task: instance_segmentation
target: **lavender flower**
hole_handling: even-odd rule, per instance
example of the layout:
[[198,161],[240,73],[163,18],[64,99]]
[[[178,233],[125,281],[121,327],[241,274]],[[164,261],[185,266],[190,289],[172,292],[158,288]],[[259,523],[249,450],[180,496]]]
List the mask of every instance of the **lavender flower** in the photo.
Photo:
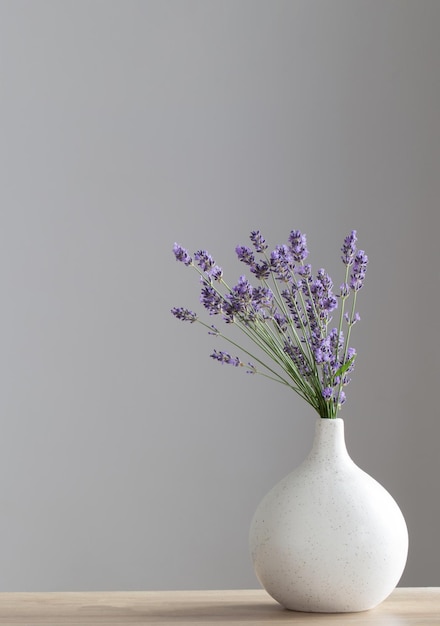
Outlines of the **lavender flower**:
[[233,357],[229,354],[225,352],[221,351],[214,350],[214,351],[210,356],[214,359],[218,361],[223,364],[229,364],[236,367],[243,365],[238,357]]
[[327,402],[332,399],[333,393],[333,388],[331,387],[325,387],[322,392],[323,397],[326,402]]
[[208,273],[213,270],[215,266],[215,262],[211,256],[208,252],[203,250],[198,250],[194,255],[194,257],[202,271]]
[[357,312],[356,311],[352,318],[348,313],[346,313],[344,314],[344,318],[346,322],[350,325],[354,325],[356,323],[361,320],[359,313]]
[[245,276],[241,276],[237,285],[235,285],[227,296],[226,313],[227,321],[232,322],[234,316],[240,315],[246,318],[256,313],[250,307],[252,301],[253,287]]
[[253,304],[256,309],[265,308],[270,308],[272,304],[273,300],[273,292],[267,287],[261,286],[254,288],[252,292],[252,296]]
[[255,264],[255,260],[254,255],[252,251],[249,247],[245,246],[237,246],[236,249],[236,253],[240,261],[250,266],[252,266]]
[[265,240],[261,234],[259,230],[255,231],[251,231],[250,238],[257,252],[260,253],[264,252],[268,247]]
[[314,299],[315,306],[318,311],[322,312],[324,318],[326,318],[328,313],[337,308],[337,300],[332,292],[333,282],[324,269],[319,269],[316,280],[311,283],[310,290]]
[[297,297],[298,288],[296,284],[292,284],[289,289],[286,289],[281,292],[282,297],[286,303],[290,313],[291,319],[297,329],[303,329],[307,322],[304,316],[304,313],[301,307]]
[[176,260],[182,262],[187,266],[191,265],[192,261],[191,257],[185,248],[181,247],[179,244],[175,243],[173,247],[173,251],[175,255]]
[[305,264],[296,268],[296,273],[301,276],[305,278],[310,277],[311,275],[311,265],[309,264]]
[[299,346],[293,344],[291,340],[287,340],[284,345],[284,351],[289,355],[299,372],[303,377],[307,378],[313,374],[313,370],[304,353]]
[[340,406],[345,403],[346,399],[346,395],[344,391],[341,390],[339,393],[338,400],[338,405]]
[[287,319],[283,314],[278,311],[274,311],[276,312],[273,314],[273,318],[276,327],[279,332],[282,333],[286,332],[288,320]]
[[262,280],[264,279],[268,279],[270,275],[270,268],[267,262],[265,261],[260,261],[262,262],[256,263],[250,267],[250,271],[255,275],[257,279]]
[[354,261],[351,274],[350,281],[350,286],[355,292],[361,289],[363,285],[366,273],[368,261],[368,257],[363,250],[359,250],[356,255]]
[[289,248],[285,245],[280,245],[275,248],[270,256],[270,264],[271,268],[275,274],[277,279],[286,282],[292,281],[292,274],[294,266],[294,260]]
[[246,276],[242,275],[239,279],[238,283],[234,286],[230,295],[239,298],[242,303],[244,308],[251,302],[252,298],[253,288]]
[[215,315],[221,313],[223,310],[224,302],[221,296],[217,292],[210,284],[205,282],[203,285],[201,292],[200,301],[208,311],[210,315]]
[[340,285],[340,297],[344,298],[348,297],[349,293],[350,293],[350,289],[349,285],[345,282]]
[[308,255],[307,244],[306,239],[306,235],[302,234],[299,230],[292,230],[289,237],[290,249],[292,253],[293,257],[296,262],[300,263],[306,259]]
[[209,276],[209,277],[216,281],[220,281],[222,279],[223,275],[223,270],[219,266],[215,265],[207,272]]
[[184,321],[188,321],[192,323],[196,321],[197,319],[197,314],[188,309],[181,307],[174,307],[171,311],[171,312],[176,318],[181,320]]
[[[350,381],[349,376],[354,369],[356,350],[349,345],[352,327],[361,319],[355,308],[357,295],[365,280],[368,258],[364,251],[356,249],[357,235],[354,230],[347,236],[341,249],[345,275],[337,296],[333,291],[333,281],[323,267],[314,275],[310,264],[305,262],[308,256],[306,236],[298,230],[290,231],[287,245],[279,245],[268,255],[266,242],[259,230],[250,233],[253,249],[247,246],[236,246],[238,260],[247,266],[251,276],[260,282],[255,288],[244,274],[231,289],[224,280],[223,271],[205,249],[194,253],[194,263],[187,250],[176,243],[173,248],[175,259],[194,269],[201,277],[200,301],[209,315],[219,315],[229,328],[232,323],[261,354],[254,356],[249,347],[243,349],[246,354],[257,362],[258,369],[250,362],[246,365],[239,356],[233,357],[228,352],[215,350],[210,356],[218,362],[236,367],[243,366],[248,373],[259,374],[284,385],[296,392],[312,406],[321,417],[335,418],[346,399],[344,388]],[[190,309],[175,307],[171,312],[179,320],[202,323],[210,335],[220,338],[239,348],[236,341],[201,319]],[[340,298],[339,324],[329,329],[331,317],[338,307]],[[350,314],[344,310],[351,298]],[[257,262],[256,253],[264,255]]]
[[343,331],[339,332],[337,328],[332,328],[329,334],[330,340],[331,351],[335,358],[334,363],[335,364],[337,363],[338,355],[342,351],[344,344],[344,336]]
[[346,266],[352,266],[356,251],[357,231],[353,230],[345,239],[341,250],[343,254],[341,258],[343,262]]
[[316,338],[313,342],[313,351],[314,359],[317,364],[322,364],[330,361],[331,356],[330,347],[330,337],[325,337],[323,338]]

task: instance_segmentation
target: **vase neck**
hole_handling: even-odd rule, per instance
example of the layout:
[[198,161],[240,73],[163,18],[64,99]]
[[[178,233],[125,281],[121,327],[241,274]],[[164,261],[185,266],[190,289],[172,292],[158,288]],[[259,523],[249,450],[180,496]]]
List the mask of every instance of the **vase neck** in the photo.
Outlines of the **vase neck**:
[[341,418],[329,419],[320,418],[316,421],[314,438],[312,448],[308,458],[311,460],[319,461],[332,464],[350,459],[346,448],[344,430],[344,422]]

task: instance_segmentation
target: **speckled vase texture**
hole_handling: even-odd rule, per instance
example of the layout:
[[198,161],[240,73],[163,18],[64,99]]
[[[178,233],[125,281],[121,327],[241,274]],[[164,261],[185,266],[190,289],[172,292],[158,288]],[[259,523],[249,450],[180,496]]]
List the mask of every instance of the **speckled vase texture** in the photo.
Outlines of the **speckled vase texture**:
[[356,612],[373,608],[385,599],[397,585],[406,564],[408,549],[408,533],[404,518],[394,499],[380,484],[356,465],[349,456],[345,444],[343,419],[317,419],[314,441],[310,454],[300,466],[277,484],[261,502],[253,518],[250,534],[250,548],[256,574],[261,584],[274,599],[288,609],[307,612]]

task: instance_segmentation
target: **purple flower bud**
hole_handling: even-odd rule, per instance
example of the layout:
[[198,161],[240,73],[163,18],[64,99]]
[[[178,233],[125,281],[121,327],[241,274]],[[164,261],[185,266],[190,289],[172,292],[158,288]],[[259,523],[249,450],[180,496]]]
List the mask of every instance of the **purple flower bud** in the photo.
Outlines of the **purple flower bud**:
[[208,273],[214,268],[215,264],[213,258],[209,255],[207,251],[199,250],[194,255],[195,260],[197,261],[199,266],[204,272]]
[[322,309],[327,312],[331,312],[337,308],[338,304],[336,297],[332,294],[329,295],[322,300]]
[[219,266],[215,265],[207,272],[210,278],[214,280],[219,281],[222,279],[223,275],[223,270]]
[[296,262],[301,262],[307,258],[308,254],[306,239],[306,235],[304,235],[298,230],[292,230],[289,237],[290,249],[292,253],[293,257]]
[[302,266],[299,266],[296,270],[297,274],[303,277],[310,277],[311,275],[311,269],[312,269],[310,264],[306,264]]
[[307,377],[312,374],[312,370],[302,350],[297,346],[293,344],[291,340],[286,340],[284,344],[284,350],[291,358],[293,362],[298,369],[299,373],[303,376]]
[[252,251],[249,247],[245,246],[237,246],[235,251],[240,261],[252,267],[255,263],[255,259]]
[[349,347],[347,350],[347,361],[349,361],[355,357],[357,353],[355,348]]
[[271,290],[266,287],[261,286],[253,289],[252,294],[253,305],[257,308],[264,307],[269,308],[272,304],[273,298],[273,294]]
[[242,275],[239,279],[238,283],[233,287],[233,291],[236,295],[241,297],[246,303],[250,301],[252,297],[253,288],[246,276]]
[[337,328],[333,328],[330,332],[329,337],[331,350],[333,354],[337,355],[343,347],[344,343],[344,336],[343,332],[339,333]]
[[362,288],[366,273],[368,261],[368,257],[363,250],[359,250],[356,255],[354,261],[351,275],[350,280],[350,286],[352,290],[357,291]]
[[320,320],[328,320],[329,313],[337,308],[338,304],[337,299],[332,292],[333,283],[330,277],[324,269],[320,269],[315,280],[310,282],[309,285],[310,293],[312,294],[314,307],[311,307],[311,313],[315,316],[315,310]]
[[275,311],[273,318],[277,328],[280,332],[285,332],[287,329],[287,320],[285,316],[278,311]]
[[331,387],[327,387],[323,389],[322,394],[323,397],[325,401],[329,401],[332,397],[333,393],[333,389]]
[[292,285],[289,289],[286,289],[281,292],[281,295],[285,301],[288,307],[289,311],[297,329],[301,329],[307,324],[307,320],[301,307],[298,301],[297,294],[297,289],[296,285]]
[[176,243],[174,243],[173,250],[176,260],[182,262],[187,266],[191,264],[192,263],[192,259],[187,250]]
[[340,296],[342,297],[346,297],[348,296],[350,292],[349,289],[350,289],[348,284],[344,282],[340,286]]
[[239,315],[249,318],[253,315],[255,317],[255,311],[249,307],[252,303],[253,293],[253,288],[246,277],[247,276],[241,276],[237,285],[235,285],[226,297],[227,301],[225,307],[225,320],[229,323],[234,322],[234,316]]
[[197,319],[197,314],[188,309],[181,307],[174,307],[171,311],[171,312],[176,318],[181,320],[184,321],[188,321],[191,323],[195,322]]
[[265,260],[261,262],[256,264],[252,266],[251,267],[250,271],[256,276],[256,278],[260,280],[269,278],[270,274],[270,269],[268,264]]
[[356,323],[361,320],[359,313],[356,312],[352,318],[350,320],[350,317],[348,313],[345,313],[344,317],[346,320],[350,325],[354,325]]
[[251,231],[250,238],[254,246],[256,251],[260,253],[267,249],[267,245],[264,239],[259,230],[255,231]]
[[288,283],[291,279],[291,275],[294,265],[293,257],[288,247],[284,245],[280,246],[277,246],[270,256],[270,264],[272,269],[276,274],[278,279]]
[[[206,250],[199,250],[194,255],[194,261],[183,247],[175,243],[173,249],[176,260],[192,266],[196,263],[201,283],[200,301],[211,315],[221,314],[225,324],[237,323],[237,330],[243,330],[268,356],[273,358],[293,381],[292,388],[304,395],[311,405],[334,417],[345,400],[345,394],[341,389],[350,382],[349,376],[354,367],[356,350],[348,345],[343,333],[337,328],[330,329],[332,311],[337,308],[340,296],[342,309],[351,294],[354,307],[357,291],[363,287],[369,258],[364,251],[356,248],[356,230],[347,236],[341,249],[346,276],[337,295],[333,293],[333,282],[325,270],[320,268],[315,277],[310,264],[304,263],[308,255],[306,236],[297,230],[291,230],[287,245],[277,246],[267,259],[267,244],[259,231],[252,231],[250,237],[253,247],[237,246],[236,253],[240,261],[249,266],[251,274],[261,281],[258,287],[253,287],[245,276],[241,276],[237,284],[229,289],[223,279],[223,272]],[[247,364],[225,352],[215,350],[210,356],[216,361],[236,367],[243,366],[249,374],[259,373],[252,363]],[[199,320],[195,312],[176,306],[171,312],[178,319],[192,323]],[[348,325],[348,330],[361,319],[359,314],[353,310],[342,315]],[[273,293],[265,281],[270,278],[285,283]],[[223,335],[214,325],[203,324],[211,336]],[[256,261],[257,253],[262,255]],[[263,366],[272,369],[260,361]]]
[[214,350],[214,352],[210,355],[213,359],[218,361],[223,364],[229,364],[237,368],[241,363],[239,357],[233,357],[229,354],[225,352],[221,351]]
[[215,315],[221,313],[223,309],[223,299],[215,290],[211,285],[205,282],[202,288],[201,292],[200,301],[208,311],[210,315]]
[[341,390],[339,394],[338,403],[340,405],[344,404],[344,403],[346,400],[346,396],[345,392]]
[[341,258],[343,262],[346,266],[351,266],[353,262],[355,256],[356,250],[356,245],[357,237],[356,230],[353,230],[350,235],[345,238],[344,243],[341,249],[343,254]]

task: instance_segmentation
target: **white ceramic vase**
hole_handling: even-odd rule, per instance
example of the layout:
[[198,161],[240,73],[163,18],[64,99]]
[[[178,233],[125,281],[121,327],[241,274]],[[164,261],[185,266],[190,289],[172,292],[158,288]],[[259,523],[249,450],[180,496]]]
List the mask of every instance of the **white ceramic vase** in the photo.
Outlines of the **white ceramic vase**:
[[402,513],[391,495],[375,480],[356,465],[349,456],[345,444],[343,419],[317,419],[312,451],[302,464],[274,487],[261,502],[253,518],[250,534],[250,547],[256,575],[269,594],[287,609],[310,612],[354,612],[373,608],[386,598],[396,586],[404,570],[408,549],[408,532]]

